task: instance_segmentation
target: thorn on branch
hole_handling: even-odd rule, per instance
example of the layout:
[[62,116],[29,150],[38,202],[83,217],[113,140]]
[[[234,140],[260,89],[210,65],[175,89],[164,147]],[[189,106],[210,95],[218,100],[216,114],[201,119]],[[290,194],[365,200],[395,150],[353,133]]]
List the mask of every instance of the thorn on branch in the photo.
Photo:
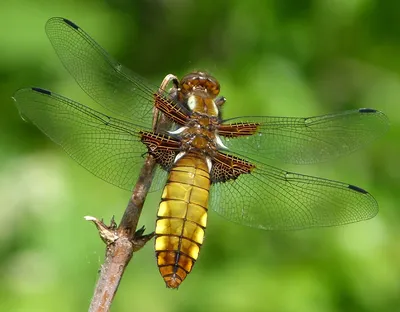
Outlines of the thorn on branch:
[[143,235],[145,228],[143,225],[139,230],[136,231],[132,240],[133,248],[133,252],[136,252],[142,248],[147,242],[153,238],[155,233],[153,232],[152,232],[149,234]]
[[112,218],[109,226],[105,225],[103,221],[91,216],[86,216],[83,218],[87,221],[92,221],[95,225],[97,228],[100,236],[103,241],[106,245],[109,245],[113,243],[119,238],[117,234],[116,235],[116,230],[117,226],[114,219],[114,215]]

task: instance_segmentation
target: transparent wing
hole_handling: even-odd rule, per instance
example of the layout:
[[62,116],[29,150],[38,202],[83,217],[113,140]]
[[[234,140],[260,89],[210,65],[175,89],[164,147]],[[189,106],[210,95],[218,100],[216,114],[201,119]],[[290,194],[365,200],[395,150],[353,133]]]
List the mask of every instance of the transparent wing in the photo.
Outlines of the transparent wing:
[[166,184],[168,176],[168,172],[158,165],[156,165],[154,176],[149,192],[155,192],[160,190],[164,188]]
[[377,202],[369,193],[362,189],[352,185],[320,178],[288,172],[256,162],[256,167],[252,174],[242,174],[236,180],[212,185],[210,200],[211,208],[224,217],[231,221],[252,227],[268,230],[289,230],[338,225],[355,222],[372,218],[377,214],[378,210]]
[[[18,90],[13,97],[23,118],[28,119],[57,144],[61,145],[68,154],[76,161],[92,173],[102,179],[123,189],[132,190],[144,161],[144,156],[147,152],[145,145],[141,143],[137,127],[130,123],[110,117],[64,97],[39,88],[31,88]],[[161,170],[157,170],[158,175],[154,177],[156,186],[160,184],[157,180],[163,180],[164,176]]]
[[389,122],[387,118],[382,112],[372,109],[359,109],[339,113],[307,118],[277,117],[240,117],[227,120],[223,123],[259,123],[258,132],[254,135],[235,138],[222,138],[223,142],[232,152],[246,157],[255,158],[263,162],[267,159],[276,159],[286,163],[301,164],[307,164],[325,161],[343,155],[350,153],[366,145],[379,137],[388,130]]
[[143,81],[145,80],[123,66],[115,60],[83,30],[69,20],[62,18],[56,17],[50,19],[46,24],[46,32],[57,54],[64,66],[74,78],[83,90],[98,103],[111,111],[136,124],[136,125],[150,127],[152,120],[152,112],[154,101],[153,95],[158,89]]

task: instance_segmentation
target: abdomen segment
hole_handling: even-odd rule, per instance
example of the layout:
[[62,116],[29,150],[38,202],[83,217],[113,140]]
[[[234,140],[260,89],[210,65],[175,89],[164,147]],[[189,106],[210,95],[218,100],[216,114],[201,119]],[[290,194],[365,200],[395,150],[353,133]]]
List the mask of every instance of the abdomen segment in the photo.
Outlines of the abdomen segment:
[[204,239],[204,233],[207,221],[207,215],[210,181],[210,177],[207,165],[205,159],[199,156],[189,154],[178,160],[169,174],[167,182],[162,195],[162,199],[158,210],[155,234],[155,246],[157,261],[160,272],[166,283],[167,287],[173,288],[177,288],[191,270],[198,257],[200,249]]

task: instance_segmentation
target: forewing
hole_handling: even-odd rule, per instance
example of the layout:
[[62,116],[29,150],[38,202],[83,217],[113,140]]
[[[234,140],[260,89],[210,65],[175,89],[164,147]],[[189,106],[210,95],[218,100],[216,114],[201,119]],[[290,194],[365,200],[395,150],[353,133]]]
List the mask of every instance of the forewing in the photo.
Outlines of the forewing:
[[152,112],[154,101],[154,94],[158,89],[143,81],[144,79],[135,74],[115,60],[98,44],[85,32],[79,27],[67,19],[56,17],[50,19],[46,24],[46,32],[57,54],[65,67],[85,92],[97,102],[109,110],[140,126],[150,127],[152,123]]
[[352,185],[325,179],[288,172],[269,166],[255,162],[256,167],[251,174],[242,174],[235,180],[213,184],[211,191],[210,203],[212,208],[221,215],[231,221],[252,227],[268,230],[289,230],[339,225],[370,219],[378,213],[378,206],[376,201],[369,193],[362,189]]
[[373,109],[359,109],[339,113],[307,118],[285,117],[272,117],[264,116],[234,118],[223,122],[226,123],[258,123],[257,132],[253,135],[234,138],[222,138],[223,143],[232,152],[245,157],[255,158],[263,162],[269,159],[276,159],[283,162],[295,164],[307,164],[325,161],[343,155],[350,153],[366,145],[379,137],[388,130],[389,124],[387,117],[381,112]]
[[[61,145],[68,154],[76,161],[92,173],[102,179],[123,189],[131,190],[136,182],[139,171],[144,162],[144,157],[147,152],[146,147],[140,142],[139,129],[133,124],[107,116],[83,105],[49,91],[37,88],[30,88],[17,91],[13,98],[23,118],[28,119],[57,144]],[[155,179],[158,186],[158,179],[164,179],[163,175],[157,175]]]

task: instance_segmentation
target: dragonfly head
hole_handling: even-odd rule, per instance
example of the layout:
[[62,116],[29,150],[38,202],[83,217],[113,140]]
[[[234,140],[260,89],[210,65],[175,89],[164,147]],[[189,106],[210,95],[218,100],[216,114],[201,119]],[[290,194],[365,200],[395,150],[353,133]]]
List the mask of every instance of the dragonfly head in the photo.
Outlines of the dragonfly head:
[[194,72],[187,75],[182,78],[179,85],[181,96],[183,98],[188,98],[192,95],[200,96],[200,97],[209,99],[213,99],[219,94],[220,90],[220,86],[217,80],[213,77],[207,73],[198,71],[199,72]]
[[198,71],[189,74],[183,77],[179,84],[178,91],[178,100],[183,103],[189,108],[191,112],[209,116],[210,117],[217,117],[219,113],[218,105],[216,102],[216,98],[220,90],[220,85],[216,79],[207,73]]

